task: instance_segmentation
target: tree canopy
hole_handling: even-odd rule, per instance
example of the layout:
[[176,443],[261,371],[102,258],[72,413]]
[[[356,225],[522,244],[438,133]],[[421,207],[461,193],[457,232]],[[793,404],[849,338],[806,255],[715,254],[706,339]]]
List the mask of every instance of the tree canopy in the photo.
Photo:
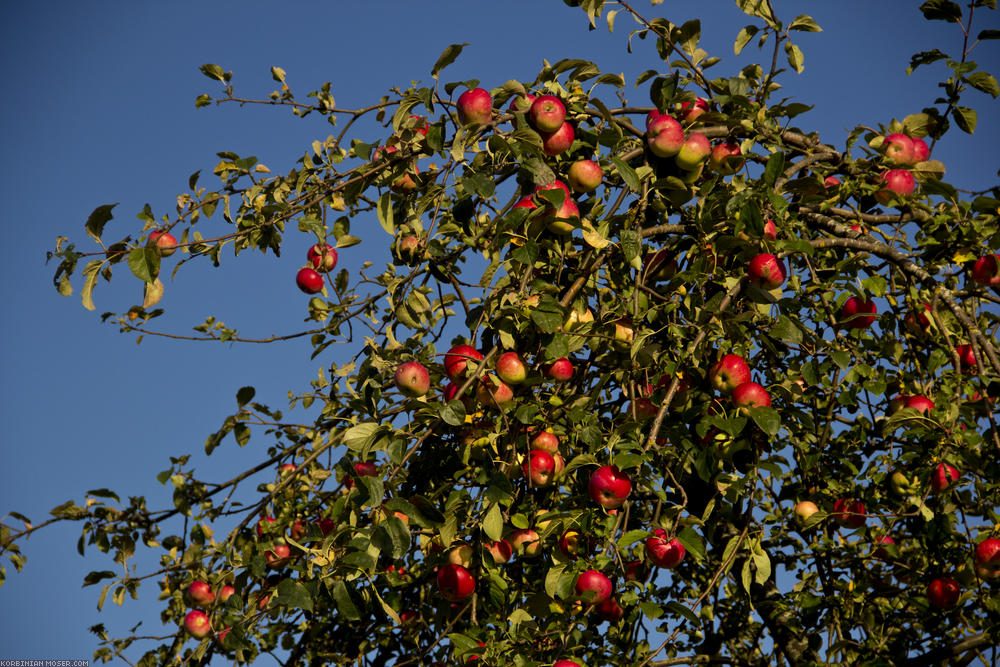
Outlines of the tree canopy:
[[[210,176],[196,171],[170,213],[146,207],[124,238],[106,238],[115,204],[100,205],[86,219],[87,250],[61,236],[51,254],[57,290],[96,310],[101,280],[141,280],[145,301],[101,315],[136,337],[163,335],[236,344],[309,338],[318,373],[278,407],[259,402],[254,387],[237,388],[235,409],[205,441],[205,454],[223,457],[228,444],[265,443],[259,464],[222,483],[177,455],[157,479],[174,490],[172,506],[159,509],[103,488],[52,509],[53,519],[37,525],[15,512],[0,528],[0,553],[19,569],[26,537],[54,521],[80,521],[85,545],[107,553],[118,566],[86,576],[104,601],[158,594],[168,637],[112,637],[101,625],[95,658],[153,664],[252,661],[271,653],[285,664],[482,665],[895,664],[997,659],[1000,561],[997,305],[1000,301],[1000,185],[978,193],[949,182],[933,148],[951,133],[976,131],[978,101],[994,104],[1000,86],[969,54],[1000,31],[974,29],[996,1],[928,0],[919,7],[928,20],[953,24],[958,49],[913,54],[910,69],[946,64],[935,104],[875,127],[856,126],[838,146],[803,126],[807,103],[782,97],[782,81],[804,66],[797,36],[822,29],[810,16],[780,17],[768,1],[736,0],[749,22],[736,36],[734,57],[761,56],[729,77],[712,76],[721,59],[700,49],[700,21],[674,24],[624,2],[565,1],[595,29],[618,32],[651,67],[632,82],[582,59],[547,62],[536,78],[484,89],[479,80],[443,81],[465,44],[446,47],[424,84],[393,90],[362,109],[338,107],[329,82],[304,96],[292,90],[281,67],[270,70],[278,89],[263,97],[245,97],[232,73],[213,63],[200,68],[216,85],[195,104],[271,105],[329,121],[332,134],[311,144],[290,172],[277,175],[253,156],[222,152]],[[293,282],[308,295],[305,328],[260,340],[210,317],[186,335],[158,329],[169,279],[194,261],[224,268],[245,252],[297,252],[308,246]],[[392,264],[367,263],[355,275],[338,265],[342,255],[390,244]],[[157,554],[159,570],[139,573],[128,567],[138,548]],[[291,423],[284,412],[306,408],[312,421]],[[353,355],[330,362],[332,346],[347,344]]]

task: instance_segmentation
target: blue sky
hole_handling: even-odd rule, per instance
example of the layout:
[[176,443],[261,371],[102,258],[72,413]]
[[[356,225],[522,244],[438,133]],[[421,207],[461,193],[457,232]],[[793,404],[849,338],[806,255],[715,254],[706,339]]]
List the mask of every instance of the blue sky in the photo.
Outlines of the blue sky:
[[[106,236],[116,238],[141,229],[135,215],[147,201],[157,214],[166,213],[194,170],[208,183],[218,150],[255,155],[275,173],[288,170],[314,140],[327,137],[331,128],[318,116],[300,120],[281,109],[229,106],[194,109],[195,96],[219,91],[197,68],[211,62],[235,72],[236,92],[259,99],[275,88],[268,69],[280,65],[300,97],[329,80],[339,107],[355,107],[375,102],[389,87],[430,80],[429,70],[448,43],[470,42],[457,62],[443,72],[442,82],[478,78],[485,87],[534,78],[544,59],[585,58],[630,80],[647,68],[661,67],[651,41],[635,41],[633,56],[625,52],[628,17],[619,16],[615,34],[588,30],[585,17],[557,0],[485,2],[275,3],[220,1],[216,2],[130,3],[23,3],[7,6],[0,36],[6,91],[0,100],[0,190],[9,243],[1,267],[0,293],[7,315],[2,329],[0,403],[4,456],[0,474],[0,514],[18,510],[40,523],[51,507],[96,488],[111,487],[123,496],[145,494],[153,507],[169,505],[169,491],[154,482],[171,455],[192,453],[204,477],[221,481],[257,461],[264,445],[258,441],[239,451],[230,439],[206,464],[203,441],[235,407],[236,389],[256,385],[258,399],[283,409],[288,390],[303,391],[324,361],[311,362],[305,341],[243,347],[148,338],[140,345],[98,318],[104,310],[122,311],[142,299],[133,279],[97,286],[95,314],[55,292],[44,256],[61,234],[90,250],[82,225],[94,206],[120,201]],[[939,64],[906,77],[908,58],[914,51],[938,48],[957,55],[962,39],[956,26],[923,22],[914,2],[775,2],[782,19],[809,12],[826,31],[797,39],[805,54],[805,73],[785,75],[786,95],[817,106],[798,121],[840,148],[849,127],[887,123],[932,104],[943,70]],[[142,619],[146,634],[161,634],[153,581],[144,588],[149,599],[96,613],[97,588],[80,588],[86,572],[111,567],[110,559],[75,555],[78,525],[62,524],[40,532],[22,545],[29,562],[21,574],[8,567],[8,581],[0,591],[0,658],[89,658],[97,644],[86,628],[101,621],[117,636]],[[307,299],[293,285],[309,241],[291,234],[281,259],[248,254],[224,258],[221,270],[194,263],[167,284],[161,326],[182,334],[211,314],[249,335],[287,334],[302,326]],[[979,128],[973,138],[953,131],[934,150],[953,184],[972,190],[993,186],[999,166],[1000,119],[996,100],[972,91],[967,100],[979,110]],[[739,27],[750,22],[727,0],[699,3],[704,49],[723,58],[718,76],[761,57],[752,46],[734,59],[731,46]],[[387,239],[375,220],[355,220],[351,231],[370,242],[341,253],[342,267],[355,268]],[[986,69],[1000,70],[1000,48],[993,42],[980,45],[972,55]],[[675,2],[654,8],[637,1],[639,9],[681,23],[692,16],[674,12]],[[996,13],[983,12],[976,29],[1000,28]],[[646,87],[629,95],[636,104],[648,104]],[[371,128],[360,138],[377,139]]]

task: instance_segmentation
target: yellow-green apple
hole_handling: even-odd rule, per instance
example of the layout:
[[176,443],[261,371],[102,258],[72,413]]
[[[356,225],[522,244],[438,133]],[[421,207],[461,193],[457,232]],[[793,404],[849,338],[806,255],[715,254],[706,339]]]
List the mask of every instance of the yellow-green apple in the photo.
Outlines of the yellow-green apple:
[[949,464],[942,462],[935,467],[931,475],[930,482],[932,491],[936,494],[941,493],[949,488],[959,480],[960,476],[960,472],[954,467]]
[[444,356],[444,365],[445,373],[452,382],[459,384],[465,379],[467,367],[473,369],[478,365],[477,362],[483,359],[483,355],[476,349],[468,345],[456,345]]
[[875,193],[875,197],[878,202],[884,205],[888,205],[895,196],[907,196],[913,194],[916,188],[916,181],[913,175],[910,171],[903,169],[895,169],[884,172],[880,177],[881,189]]
[[203,639],[209,635],[212,631],[211,623],[207,615],[203,611],[197,610],[191,610],[185,617],[183,623],[184,629],[192,636],[198,639]]
[[892,164],[901,165],[909,165],[914,163],[913,140],[908,136],[901,133],[891,133],[884,138],[882,145],[883,152],[888,162]]
[[854,296],[850,296],[842,306],[839,314],[842,323],[850,328],[857,329],[868,328],[876,320],[877,306],[870,298],[864,299]]
[[464,566],[449,563],[441,566],[438,570],[436,578],[438,589],[445,599],[455,602],[463,600],[471,596],[475,589],[476,583],[474,578]]
[[1000,577],[1000,539],[991,537],[982,541],[976,546],[974,558],[977,573],[982,577],[988,579],[994,579]]
[[447,558],[449,563],[460,565],[466,569],[470,567],[474,553],[473,548],[467,544],[463,543],[452,547],[449,551]]
[[556,156],[568,150],[573,143],[575,136],[575,130],[573,125],[569,121],[564,121],[558,129],[553,132],[539,132],[543,142],[542,150],[545,154],[552,157]]
[[916,494],[920,488],[920,483],[918,478],[914,477],[909,477],[901,471],[898,470],[891,473],[889,482],[891,490],[896,494],[904,497]]
[[149,242],[155,245],[160,255],[165,257],[174,254],[177,248],[177,240],[173,235],[167,232],[159,230],[155,230],[149,234]]
[[930,582],[927,587],[926,592],[929,604],[934,607],[940,609],[945,609],[953,607],[959,600],[961,593],[961,589],[957,581],[950,577],[938,577]]
[[493,541],[487,542],[484,545],[486,550],[492,557],[495,563],[500,564],[506,563],[512,558],[513,552],[512,544],[505,539]]
[[187,587],[186,594],[189,602],[192,606],[207,607],[213,603],[216,596],[208,583],[202,580],[195,580]]
[[491,373],[481,378],[477,386],[476,393],[476,397],[479,402],[484,405],[496,407],[501,407],[508,404],[513,401],[514,397],[511,388],[494,374]]
[[597,604],[595,608],[595,612],[601,619],[610,623],[614,623],[622,619],[624,615],[624,611],[615,597],[609,597],[609,598]]
[[492,98],[487,90],[480,88],[466,90],[460,95],[457,101],[457,106],[460,122],[464,125],[469,124],[486,125],[491,121],[492,113]]
[[956,351],[959,361],[959,370],[963,373],[969,373],[974,372],[977,364],[975,355],[971,344],[963,344],[956,347]]
[[978,284],[991,286],[1000,285],[1000,254],[994,253],[977,258],[973,266],[971,272],[971,276],[974,282]]
[[529,110],[529,117],[533,126],[541,133],[553,133],[561,127],[566,118],[566,108],[560,99],[552,95],[542,95],[533,101]]
[[708,139],[704,134],[697,132],[691,132],[687,137],[678,152],[674,158],[676,164],[680,169],[688,171],[695,170],[707,161],[712,152],[711,145]]
[[873,542],[876,547],[873,553],[874,557],[882,559],[888,559],[890,555],[886,548],[886,546],[896,545],[893,538],[887,535],[881,535],[883,536],[876,537]]
[[773,254],[761,253],[752,258],[747,269],[748,277],[753,284],[765,290],[773,290],[783,285],[787,276],[784,263]]
[[583,159],[575,162],[570,166],[567,175],[570,187],[576,192],[581,193],[586,193],[593,192],[601,184],[603,177],[603,171],[599,164],[591,160]]
[[657,567],[672,569],[682,562],[686,553],[686,549],[677,538],[668,538],[666,531],[662,529],[655,529],[652,536],[648,537],[644,542],[646,557]]
[[544,368],[544,373],[549,378],[558,381],[567,381],[571,379],[573,374],[574,368],[572,363],[568,358],[562,357],[548,364]]
[[549,485],[553,480],[555,473],[555,460],[550,452],[543,450],[532,450],[527,457],[522,465],[522,468],[525,478],[529,479],[532,486],[539,487],[544,487]]
[[501,354],[496,363],[496,372],[500,379],[509,384],[519,384],[525,381],[527,377],[527,367],[520,355],[514,351],[510,351]]
[[614,322],[614,337],[616,341],[623,344],[630,345],[634,338],[634,331],[632,319],[623,317]]
[[572,331],[580,325],[592,323],[594,320],[594,314],[588,307],[583,311],[575,309],[571,310],[564,323],[563,328],[568,331]]
[[308,249],[307,258],[309,262],[316,271],[325,273],[335,268],[338,260],[338,254],[335,248],[325,243],[323,245],[315,244]]
[[513,530],[509,537],[510,544],[514,552],[520,556],[528,558],[533,558],[541,555],[541,542],[538,533],[534,530],[529,528]]
[[532,449],[547,451],[551,453],[558,453],[559,441],[558,436],[549,429],[545,429],[539,431],[531,437],[531,445]]
[[927,144],[921,138],[915,137],[911,137],[913,152],[913,163],[919,163],[927,160],[930,154],[930,150]]
[[283,567],[289,563],[291,559],[291,548],[286,544],[281,543],[273,545],[272,549],[265,552],[265,561],[268,567],[276,569]]
[[715,145],[712,149],[709,164],[710,168],[721,174],[732,174],[741,168],[744,162],[739,144],[732,142],[723,142]]
[[590,477],[588,485],[588,492],[591,499],[596,503],[606,509],[615,509],[621,506],[630,494],[632,486],[630,478],[615,465],[603,465],[596,469]]
[[751,380],[751,371],[743,357],[735,354],[726,354],[709,368],[708,377],[712,385],[719,391],[725,394],[731,394],[736,387]]
[[577,595],[585,602],[591,604],[597,604],[611,597],[613,590],[613,585],[609,578],[602,573],[596,570],[590,569],[579,574],[575,583],[575,590]]
[[680,123],[670,115],[664,114],[659,114],[647,123],[646,143],[649,149],[655,156],[663,158],[676,156],[684,143],[685,138],[683,129]]
[[767,407],[771,406],[771,400],[769,394],[764,387],[757,383],[752,381],[742,383],[733,389],[730,396],[732,403],[738,408]]
[[835,501],[831,515],[834,520],[842,526],[852,529],[859,528],[865,524],[866,520],[866,509],[864,505],[859,499],[843,497]]
[[395,384],[400,391],[405,395],[411,397],[418,397],[423,396],[430,390],[430,377],[427,368],[420,363],[415,361],[411,361],[400,364],[396,369],[394,375]]
[[805,500],[797,503],[793,510],[796,521],[800,527],[804,527],[808,525],[811,519],[819,510],[818,506],[812,501]]
[[324,284],[323,278],[318,272],[311,268],[306,267],[299,270],[296,276],[296,283],[300,290],[307,294],[315,294],[322,291]]

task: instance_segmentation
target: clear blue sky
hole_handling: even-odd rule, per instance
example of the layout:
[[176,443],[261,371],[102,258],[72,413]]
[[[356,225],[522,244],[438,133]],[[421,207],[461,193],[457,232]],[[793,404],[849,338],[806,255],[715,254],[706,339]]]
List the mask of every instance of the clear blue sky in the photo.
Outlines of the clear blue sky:
[[[281,109],[226,107],[195,110],[194,97],[218,88],[197,70],[205,62],[235,71],[237,92],[259,99],[275,88],[268,68],[280,65],[300,97],[329,79],[339,107],[361,106],[378,100],[389,87],[429,79],[429,70],[448,43],[470,42],[460,59],[442,74],[443,82],[479,78],[485,87],[534,78],[544,59],[585,58],[632,81],[643,69],[660,67],[652,42],[634,42],[635,55],[626,54],[627,17],[619,15],[615,34],[588,31],[584,15],[556,0],[502,2],[272,2],[220,0],[211,2],[21,3],[6,6],[0,40],[6,87],[0,103],[0,196],[10,241],[1,264],[0,294],[6,315],[2,331],[0,516],[13,509],[41,523],[52,506],[107,486],[125,496],[144,494],[152,507],[168,506],[170,491],[154,482],[171,455],[193,453],[203,478],[222,481],[256,461],[266,445],[258,439],[241,451],[230,441],[204,462],[203,441],[235,407],[234,393],[243,385],[256,385],[258,399],[283,408],[288,390],[303,391],[329,357],[312,363],[304,341],[245,347],[146,339],[140,346],[98,318],[105,309],[121,312],[142,299],[134,279],[97,286],[95,314],[55,292],[44,256],[61,234],[90,249],[82,224],[95,206],[120,201],[106,236],[116,238],[141,228],[134,215],[148,202],[158,214],[166,212],[198,168],[208,183],[217,150],[256,155],[276,173],[288,170],[314,139],[327,137],[331,128],[318,116],[300,121]],[[930,105],[943,69],[936,65],[907,78],[905,69],[911,53],[936,47],[957,55],[962,41],[956,26],[924,22],[914,3],[776,1],[782,19],[808,11],[826,31],[797,39],[805,53],[805,74],[785,76],[786,93],[817,108],[796,120],[840,148],[848,130],[859,123],[875,127]],[[141,619],[144,634],[162,634],[152,580],[143,588],[148,599],[95,612],[99,587],[80,588],[86,572],[114,568],[109,558],[75,555],[78,525],[66,523],[38,533],[23,545],[29,563],[21,574],[8,567],[8,581],[0,590],[0,658],[90,658],[97,643],[86,628],[102,621],[117,637]],[[249,336],[291,332],[302,326],[307,301],[292,282],[309,241],[292,233],[282,258],[246,254],[214,271],[205,263],[189,265],[166,289],[162,325],[181,333],[213,314]],[[979,129],[973,138],[954,132],[934,150],[959,188],[980,189],[996,184],[1000,130],[997,101],[973,91],[968,98],[979,110]],[[751,45],[738,60],[731,53],[737,29],[748,22],[729,0],[650,5],[637,0],[640,10],[682,23],[695,6],[702,16],[704,49],[724,58],[718,76],[760,56]],[[340,255],[350,270],[387,241],[375,220],[354,220],[353,232],[369,241]],[[1000,75],[1000,46],[991,41],[972,54],[985,67]],[[978,29],[1000,28],[995,13],[983,12]],[[629,97],[639,105],[649,102],[645,87]]]

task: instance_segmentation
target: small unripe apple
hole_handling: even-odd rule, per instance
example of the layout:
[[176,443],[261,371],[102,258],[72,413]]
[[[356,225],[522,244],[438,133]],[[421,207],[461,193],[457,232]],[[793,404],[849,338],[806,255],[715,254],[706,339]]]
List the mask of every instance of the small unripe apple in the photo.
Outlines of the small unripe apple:
[[540,132],[543,142],[543,152],[550,157],[556,156],[564,152],[570,148],[575,138],[575,130],[573,125],[569,121],[564,121],[558,129],[550,133],[544,132]]
[[751,282],[761,288],[767,290],[772,290],[782,286],[787,276],[784,263],[773,254],[763,253],[753,257],[748,266],[747,273]]
[[819,510],[818,506],[812,501],[805,500],[797,503],[794,508],[794,512],[795,518],[800,527],[806,527],[809,523],[809,521]]
[[533,126],[541,133],[553,133],[561,127],[566,117],[566,110],[564,104],[556,97],[552,95],[543,95],[534,100],[529,110],[529,117]]
[[594,313],[588,308],[582,311],[572,309],[562,327],[567,331],[571,331],[578,327],[579,325],[592,323],[594,320]]
[[503,353],[497,360],[496,365],[496,372],[500,379],[509,384],[519,384],[525,381],[527,377],[527,367],[520,355],[514,351]]
[[845,302],[840,310],[840,318],[843,324],[851,328],[857,329],[868,328],[876,320],[877,306],[871,299],[862,299],[855,296],[850,296]]
[[165,257],[174,254],[177,248],[177,240],[173,235],[165,231],[155,230],[149,234],[149,242],[156,245],[160,255]]
[[582,193],[586,193],[593,192],[601,184],[603,177],[603,171],[599,164],[591,160],[578,160],[571,165],[567,173],[567,177],[570,186],[575,192]]
[[197,639],[203,639],[209,635],[212,631],[211,623],[207,615],[203,611],[197,610],[191,610],[185,617],[183,623],[184,628],[189,634]]
[[338,254],[335,248],[327,244],[319,245],[321,244],[315,244],[308,249],[307,258],[309,262],[316,271],[324,273],[328,272],[334,269],[338,260]]
[[474,553],[473,548],[467,544],[462,544],[452,548],[448,553],[448,562],[453,564],[460,565],[466,569],[470,567]]
[[945,609],[953,607],[959,600],[961,593],[961,589],[957,581],[950,577],[940,577],[935,579],[928,584],[926,592],[930,605],[939,609]]
[[919,480],[915,478],[911,478],[902,472],[897,470],[892,473],[889,483],[892,491],[899,496],[907,496],[915,494],[919,491]]
[[311,268],[306,267],[299,270],[296,276],[296,283],[300,290],[307,294],[315,294],[321,292],[324,286],[324,282],[323,278],[318,272]]
[[394,380],[397,387],[404,395],[414,398],[426,395],[430,388],[430,378],[428,370],[421,363],[414,361],[410,361],[399,365],[396,369],[394,375]]
[[491,121],[492,115],[492,98],[487,90],[480,88],[467,90],[460,95],[457,101],[457,105],[460,122],[464,125],[470,124],[485,125]]

